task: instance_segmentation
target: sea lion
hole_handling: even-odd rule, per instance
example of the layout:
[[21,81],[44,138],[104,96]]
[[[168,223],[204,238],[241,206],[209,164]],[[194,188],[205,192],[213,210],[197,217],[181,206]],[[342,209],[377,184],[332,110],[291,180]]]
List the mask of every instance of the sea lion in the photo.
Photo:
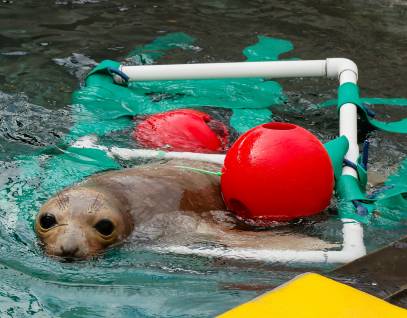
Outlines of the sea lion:
[[[131,234],[135,226],[141,226],[163,212],[171,219],[171,212],[180,211],[193,211],[197,214],[212,210],[221,210],[225,208],[220,192],[218,176],[200,173],[178,166],[184,162],[173,162],[165,164],[159,163],[97,174],[74,186],[66,189],[49,199],[41,208],[36,218],[35,227],[37,233],[44,245],[46,252],[51,255],[83,258],[97,254],[108,246],[122,241]],[[199,163],[202,168],[215,170],[219,168],[212,164]],[[193,162],[188,165],[194,167]]]
[[47,254],[67,259],[88,258],[99,254],[108,247],[119,243],[128,238],[157,240],[166,237],[167,241],[179,240],[180,244],[191,242],[197,238],[234,247],[291,248],[325,248],[333,246],[318,239],[310,238],[302,234],[296,234],[296,241],[285,233],[282,241],[278,231],[264,233],[253,231],[226,212],[220,189],[220,176],[200,172],[193,169],[198,168],[219,172],[220,166],[208,163],[172,160],[168,162],[143,165],[117,171],[110,171],[97,174],[72,187],[63,190],[49,199],[41,208],[36,218],[35,229]]

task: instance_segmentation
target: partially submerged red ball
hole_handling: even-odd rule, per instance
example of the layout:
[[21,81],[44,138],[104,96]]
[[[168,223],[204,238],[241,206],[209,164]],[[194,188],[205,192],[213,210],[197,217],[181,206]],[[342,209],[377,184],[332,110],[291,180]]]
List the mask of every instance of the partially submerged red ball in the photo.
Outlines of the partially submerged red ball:
[[327,152],[321,143],[312,133],[301,127],[286,123],[273,122],[256,127],[243,134],[231,147],[226,156],[221,179],[221,189],[227,208],[243,219],[261,223],[265,221],[287,221],[316,214],[324,210],[329,204],[332,195],[334,183],[334,176],[332,164]]
[[179,109],[150,116],[136,126],[132,136],[139,144],[146,148],[161,149],[171,151],[182,151],[208,153],[224,152],[227,146],[229,134],[225,125],[221,122],[212,118],[210,115],[200,111],[188,109]]

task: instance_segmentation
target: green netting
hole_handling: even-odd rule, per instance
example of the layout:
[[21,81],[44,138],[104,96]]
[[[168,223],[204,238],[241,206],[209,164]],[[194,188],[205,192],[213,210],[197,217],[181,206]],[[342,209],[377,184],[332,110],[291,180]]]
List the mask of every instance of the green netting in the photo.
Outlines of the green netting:
[[[101,136],[132,127],[134,115],[150,114],[178,108],[210,106],[230,109],[233,113],[229,124],[241,133],[257,125],[271,120],[270,106],[283,104],[285,98],[282,87],[276,82],[259,78],[245,79],[238,79],[132,82],[127,87],[115,84],[106,70],[107,66],[116,67],[120,64],[114,61],[104,61],[89,74],[83,87],[74,93],[72,109],[73,127],[60,146],[43,150],[36,156],[19,158],[20,177],[18,181],[7,185],[0,191],[17,205],[20,211],[34,211],[33,205],[37,206],[50,195],[65,187],[75,183],[87,176],[104,170],[121,168],[119,164],[100,150],[90,149],[78,149],[68,145],[82,136],[93,134]],[[406,201],[402,194],[407,193],[407,161],[403,162],[399,171],[386,182],[388,188],[374,198],[367,198],[364,188],[366,181],[363,171],[359,171],[361,180],[341,175],[343,158],[348,148],[347,138],[341,137],[325,145],[335,167],[336,187],[339,197],[339,210],[342,217],[353,218],[366,223],[395,224],[406,219]],[[159,37],[151,43],[132,51],[126,60],[138,64],[150,64],[165,56],[172,50],[193,50],[194,39],[183,33],[175,33]],[[275,60],[282,54],[293,49],[292,44],[288,41],[266,37],[259,37],[257,43],[244,49],[242,54],[250,61]],[[356,199],[360,200],[366,207],[369,213],[362,216],[355,213],[355,208],[352,201]],[[407,105],[407,99],[391,99],[384,103],[402,106]],[[382,103],[384,100],[360,98],[359,101],[370,103]],[[333,105],[331,100],[319,106],[323,107]],[[22,213],[19,217],[32,218],[32,216]]]

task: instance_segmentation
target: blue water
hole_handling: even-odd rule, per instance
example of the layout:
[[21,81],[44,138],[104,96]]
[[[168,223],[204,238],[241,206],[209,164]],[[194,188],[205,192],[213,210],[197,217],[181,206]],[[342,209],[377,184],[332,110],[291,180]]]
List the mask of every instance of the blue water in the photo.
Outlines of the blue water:
[[[0,6],[0,186],[9,188],[0,198],[0,317],[211,317],[278,285],[305,270],[326,271],[332,267],[272,264],[157,253],[142,247],[125,246],[108,252],[105,256],[95,260],[75,263],[62,263],[45,256],[38,245],[32,226],[32,218],[40,202],[28,202],[26,211],[19,212],[13,200],[30,185],[17,182],[19,174],[18,159],[59,141],[71,126],[70,107],[71,93],[78,87],[84,75],[94,63],[106,58],[121,60],[135,47],[149,42],[158,36],[171,32],[185,32],[198,39],[195,49],[187,52],[180,50],[163,59],[161,63],[183,63],[243,60],[242,49],[255,42],[259,34],[285,39],[293,42],[294,50],[287,57],[314,59],[343,56],[353,59],[358,65],[360,72],[360,86],[366,96],[407,97],[407,39],[407,4],[403,1],[298,1],[291,3],[284,1],[207,1],[203,4],[198,1],[78,1],[1,1]],[[288,99],[284,106],[273,110],[275,118],[297,123],[313,131],[324,142],[337,135],[337,117],[334,109],[323,111],[313,109],[316,103],[336,97],[336,82],[317,79],[280,80]],[[407,153],[407,141],[404,136],[372,131],[371,169],[389,175]],[[366,240],[370,250],[406,233],[405,226],[398,229],[366,229]],[[340,236],[337,221],[312,224],[310,231],[333,238]],[[406,116],[401,110],[386,109],[392,119]],[[116,137],[123,143],[123,136]],[[229,116],[226,110],[221,116]]]

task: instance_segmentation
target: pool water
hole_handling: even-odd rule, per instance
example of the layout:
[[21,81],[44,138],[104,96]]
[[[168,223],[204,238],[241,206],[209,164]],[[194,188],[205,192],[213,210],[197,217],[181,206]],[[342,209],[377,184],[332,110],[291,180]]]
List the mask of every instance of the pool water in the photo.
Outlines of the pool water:
[[[57,144],[69,131],[73,120],[70,106],[72,93],[78,88],[85,74],[98,62],[104,59],[123,60],[132,49],[171,32],[185,32],[197,39],[191,51],[177,50],[161,59],[159,63],[183,63],[237,61],[243,60],[242,49],[257,42],[257,36],[262,35],[291,41],[295,48],[281,58],[322,59],[328,57],[349,57],[358,64],[360,75],[359,82],[363,95],[375,97],[407,97],[407,37],[407,3],[403,1],[300,1],[291,4],[284,1],[214,1],[108,1],[86,0],[33,2],[4,0],[0,2],[0,186],[7,189],[0,199],[0,317],[211,317],[270,289],[305,271],[328,272],[333,266],[294,264],[267,264],[259,262],[161,253],[138,246],[126,246],[110,251],[100,259],[73,263],[61,263],[44,255],[36,240],[32,221],[38,207],[48,194],[41,192],[37,194],[38,201],[26,203],[21,211],[14,202],[36,179],[26,184],[16,181],[21,173],[20,164],[23,157],[33,155],[40,149]],[[337,136],[337,115],[334,109],[318,110],[315,105],[336,96],[336,82],[320,79],[279,80],[287,99],[285,104],[272,108],[274,119],[292,122],[308,128],[324,142]],[[368,134],[371,144],[370,169],[387,176],[407,154],[407,137],[375,131]],[[406,223],[396,228],[366,228],[366,242],[369,250],[382,246],[406,233]],[[302,231],[333,240],[340,239],[339,220],[306,222]],[[404,109],[384,108],[391,118],[402,118],[407,115]],[[130,143],[123,134],[107,135],[105,142]],[[229,110],[207,109],[215,116],[226,121],[231,115]],[[335,214],[334,201],[327,214]]]

